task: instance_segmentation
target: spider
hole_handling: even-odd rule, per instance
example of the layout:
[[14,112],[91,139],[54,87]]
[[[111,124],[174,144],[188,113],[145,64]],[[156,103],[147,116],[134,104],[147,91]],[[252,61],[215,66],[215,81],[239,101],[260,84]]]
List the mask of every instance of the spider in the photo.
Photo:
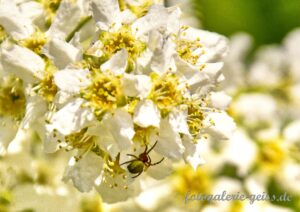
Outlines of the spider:
[[132,177],[133,178],[135,178],[142,174],[142,172],[147,170],[148,167],[156,165],[160,163],[165,159],[163,158],[159,161],[155,163],[152,163],[150,158],[149,153],[153,150],[157,143],[157,140],[154,145],[148,150],[148,146],[146,145],[144,152],[143,152],[138,156],[131,154],[127,154],[127,155],[132,157],[135,159],[127,161],[119,165],[129,164],[127,167],[128,171],[133,174],[138,174]]

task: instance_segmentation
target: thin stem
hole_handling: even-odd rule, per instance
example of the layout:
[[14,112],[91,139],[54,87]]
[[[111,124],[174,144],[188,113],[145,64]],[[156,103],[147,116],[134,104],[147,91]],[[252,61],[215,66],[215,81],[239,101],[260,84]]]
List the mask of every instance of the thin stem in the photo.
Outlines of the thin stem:
[[79,23],[75,29],[67,36],[65,40],[67,41],[65,42],[68,42],[72,39],[76,32],[77,32],[88,22],[92,19],[92,16],[88,16],[84,18],[83,18]]

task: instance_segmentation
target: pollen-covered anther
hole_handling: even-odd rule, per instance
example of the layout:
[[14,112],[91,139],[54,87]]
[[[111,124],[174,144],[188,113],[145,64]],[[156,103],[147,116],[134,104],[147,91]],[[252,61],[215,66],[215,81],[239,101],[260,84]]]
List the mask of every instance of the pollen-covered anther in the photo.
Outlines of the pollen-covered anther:
[[152,79],[153,85],[150,93],[148,97],[148,98],[152,100],[162,112],[168,112],[174,107],[181,104],[183,100],[183,94],[182,96],[183,91],[180,87],[179,85],[179,81],[178,77],[174,74],[170,73],[166,73],[165,75],[159,76],[155,74],[152,74]]
[[46,64],[44,72],[44,77],[33,87],[33,91],[40,95],[41,96],[48,102],[52,103],[58,91],[58,89],[55,83],[54,82],[54,78],[53,74],[57,71],[57,69],[52,63],[50,60],[46,59]]
[[93,136],[87,134],[87,128],[84,128],[84,129],[77,133],[74,133],[65,137],[66,147],[66,151],[69,151],[75,149],[79,150],[83,150],[83,153],[76,158],[74,159],[79,160],[80,160],[83,154],[87,152],[89,150],[94,146],[94,141]]
[[108,73],[101,73],[100,71],[96,71],[92,77],[93,81],[89,87],[82,89],[81,94],[82,98],[86,99],[89,102],[82,107],[91,106],[94,111],[95,115],[99,118],[107,111],[112,111],[119,106],[124,104],[124,96],[122,93],[122,88],[120,78]]
[[146,47],[145,43],[139,40],[134,36],[130,27],[130,26],[126,25],[122,25],[117,31],[104,31],[100,33],[99,38],[103,45],[103,49],[102,50],[104,53],[105,57],[109,58],[118,51],[122,49],[126,49],[129,55],[129,60],[132,61],[139,57]]
[[41,54],[41,50],[43,46],[47,43],[48,40],[46,34],[38,30],[36,30],[30,37],[19,41],[19,43],[20,45],[25,47],[33,51],[38,54]]

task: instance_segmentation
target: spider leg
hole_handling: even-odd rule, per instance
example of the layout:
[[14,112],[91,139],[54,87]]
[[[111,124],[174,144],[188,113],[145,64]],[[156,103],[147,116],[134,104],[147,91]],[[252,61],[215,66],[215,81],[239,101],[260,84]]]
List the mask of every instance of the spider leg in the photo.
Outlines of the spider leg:
[[130,160],[125,162],[121,164],[120,165],[120,166],[125,164],[130,163],[134,161],[137,161],[137,159],[132,159],[134,160]]
[[137,156],[130,154],[125,154],[128,156],[135,157],[133,158],[139,159]]
[[164,156],[160,161],[157,162],[149,165],[153,166],[156,165],[160,163],[164,160]]
[[157,140],[154,145],[147,151],[147,154],[149,154],[153,149],[156,145],[157,144]]
[[148,158],[149,162],[148,162],[150,166],[151,164],[151,159],[148,155]]
[[139,173],[135,176],[131,177],[134,178],[135,178],[142,174],[142,172]]

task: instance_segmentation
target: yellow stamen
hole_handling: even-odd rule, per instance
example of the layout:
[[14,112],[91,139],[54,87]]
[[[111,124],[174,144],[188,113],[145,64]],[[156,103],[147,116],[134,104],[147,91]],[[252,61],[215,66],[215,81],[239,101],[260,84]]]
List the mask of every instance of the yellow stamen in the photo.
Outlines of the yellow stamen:
[[12,77],[0,83],[0,116],[5,115],[11,116],[15,118],[19,119],[24,115],[25,111],[26,104],[26,100],[23,88],[22,81],[18,78]]
[[120,78],[108,73],[103,73],[98,70],[95,70],[92,75],[93,75],[92,79],[92,83],[89,87],[82,90],[80,95],[89,102],[88,105],[92,107],[96,116],[101,119],[103,114],[108,111],[113,111],[111,110],[118,108],[116,107],[122,106],[126,103],[124,95],[122,93],[122,88]]
[[182,91],[179,87],[179,81],[176,75],[174,74],[168,73],[161,76],[159,76],[156,74],[152,74],[151,76],[153,84],[151,91],[148,97],[150,99],[154,102],[164,115],[168,114],[171,110],[174,107],[182,103],[183,99]]

